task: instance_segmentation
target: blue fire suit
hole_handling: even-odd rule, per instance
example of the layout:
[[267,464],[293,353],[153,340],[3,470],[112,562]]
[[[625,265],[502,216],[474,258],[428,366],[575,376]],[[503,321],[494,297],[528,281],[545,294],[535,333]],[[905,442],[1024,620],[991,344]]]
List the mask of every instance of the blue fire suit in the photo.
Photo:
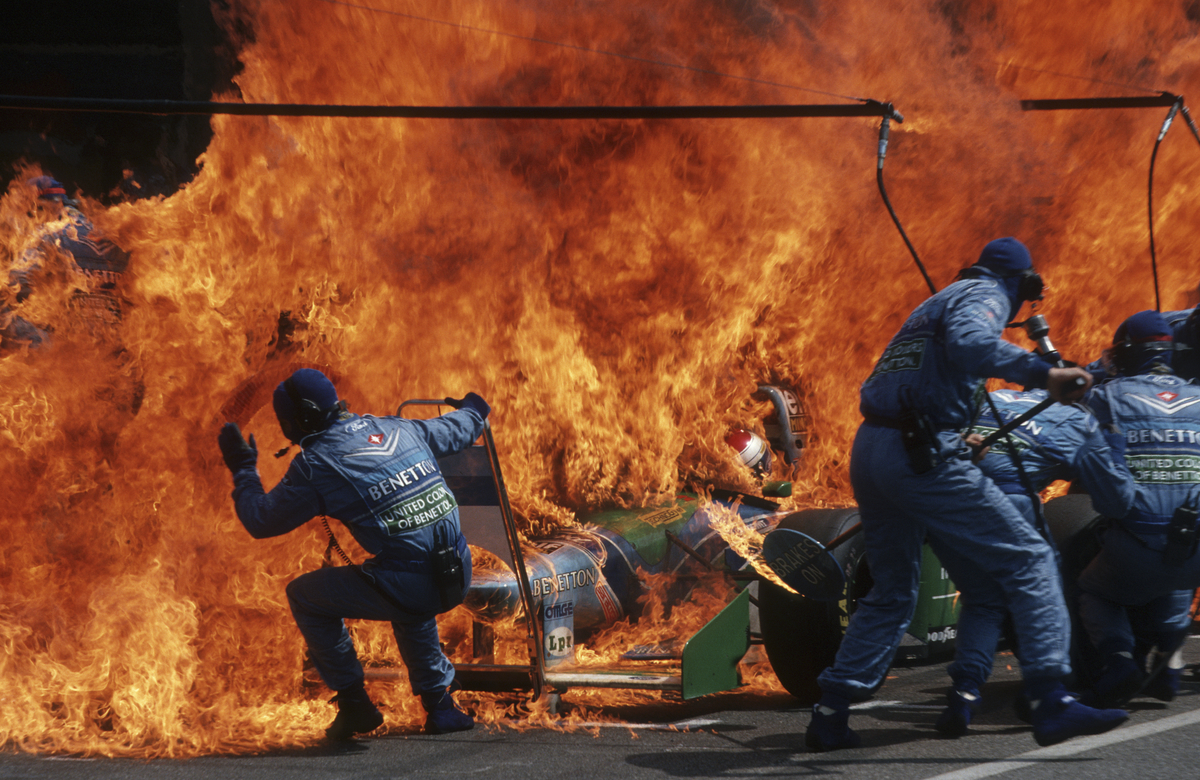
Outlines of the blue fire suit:
[[[1055,403],[995,443],[978,466],[1015,505],[1033,528],[1037,527],[1034,501],[1041,497],[1028,495],[1011,453],[1009,438],[1015,446],[1020,465],[1034,491],[1039,492],[1056,480],[1078,480],[1091,497],[1095,510],[1108,517],[1123,517],[1132,507],[1136,486],[1122,459],[1116,461],[1095,417],[1084,406]],[[977,693],[990,674],[1007,609],[1000,585],[968,563],[958,551],[934,537],[930,543],[941,562],[967,578],[962,582],[955,580],[963,593],[954,661],[948,670],[957,690]],[[989,405],[985,405],[972,431],[985,437],[1048,397],[1044,389],[1024,392],[1001,390],[989,394],[1001,418],[998,422]],[[1017,652],[1024,665],[1024,647],[1018,646]]]
[[441,650],[435,616],[443,610],[432,577],[430,553],[440,541],[455,544],[462,558],[466,584],[470,586],[471,554],[461,534],[457,501],[443,479],[436,459],[469,447],[483,430],[483,418],[473,409],[464,408],[429,421],[344,414],[328,429],[303,438],[303,452],[293,459],[283,480],[267,494],[254,467],[235,472],[233,496],[238,517],[252,536],[263,539],[287,533],[320,514],[339,519],[371,557],[361,568],[394,601],[389,601],[350,567],[323,568],[300,576],[286,586],[290,606],[319,673],[330,688],[340,691],[362,683],[364,675],[343,619],[390,620],[415,694],[441,692],[453,681],[454,667]]
[[1140,606],[1143,613],[1153,616],[1159,650],[1169,654],[1190,625],[1191,592],[1200,584],[1200,556],[1194,553],[1180,565],[1166,565],[1163,559],[1168,527],[1176,509],[1184,504],[1200,508],[1200,387],[1170,373],[1151,372],[1130,377],[1118,377],[1095,388],[1085,400],[1104,426],[1115,426],[1125,438],[1125,460],[1139,487],[1132,509],[1106,532],[1102,550],[1079,577],[1081,618],[1090,639],[1103,656],[1134,651],[1134,639],[1127,608]]
[[[33,292],[29,278],[42,267],[48,256],[57,251],[70,257],[72,271],[78,275],[79,284],[70,301],[91,333],[98,336],[116,327],[121,318],[121,303],[117,293],[130,256],[102,235],[84,214],[71,206],[64,206],[63,216],[67,224],[41,237],[36,246],[26,253],[21,263],[10,275],[10,283],[18,287],[16,303],[23,302]],[[0,350],[24,343],[36,347],[48,339],[51,327],[31,323],[0,304]]]
[[1193,380],[1200,380],[1200,343],[1196,343],[1200,335],[1200,306],[1199,308],[1178,311],[1164,312],[1163,317],[1171,327],[1176,348],[1172,360],[1172,368],[1176,375],[1184,379]]
[[[918,592],[922,547],[927,535],[997,582],[1015,619],[1024,654],[1024,677],[1050,681],[1069,672],[1069,623],[1053,551],[993,482],[971,460],[971,451],[959,433],[967,429],[984,391],[985,378],[995,376],[1030,387],[1045,387],[1050,367],[1037,356],[1000,339],[1013,306],[999,279],[984,271],[981,277],[957,281],[920,304],[895,335],[861,389],[860,407],[865,419],[853,443],[850,474],[863,525],[865,550],[873,581],[872,591],[859,601],[833,665],[818,679],[822,692],[854,701],[867,697],[881,683],[914,612]],[[913,471],[897,420],[907,408],[922,413],[936,430],[936,467],[919,474]],[[955,582],[971,581],[962,566],[946,567]]]

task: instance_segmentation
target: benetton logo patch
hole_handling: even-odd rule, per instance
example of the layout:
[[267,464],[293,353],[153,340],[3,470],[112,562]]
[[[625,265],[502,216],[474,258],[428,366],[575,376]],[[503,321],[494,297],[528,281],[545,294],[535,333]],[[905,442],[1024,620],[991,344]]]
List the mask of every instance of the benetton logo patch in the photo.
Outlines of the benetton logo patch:
[[1144,395],[1136,393],[1125,393],[1126,397],[1133,401],[1150,408],[1159,413],[1173,415],[1191,408],[1200,402],[1200,396],[1181,396],[1175,392],[1163,391],[1153,395]]

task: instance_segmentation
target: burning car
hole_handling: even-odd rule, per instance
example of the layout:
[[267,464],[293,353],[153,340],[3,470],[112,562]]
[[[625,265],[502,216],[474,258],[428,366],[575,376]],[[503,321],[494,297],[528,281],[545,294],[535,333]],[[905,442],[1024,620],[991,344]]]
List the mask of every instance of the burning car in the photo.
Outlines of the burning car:
[[[832,599],[798,596],[761,562],[762,540],[775,528],[798,530],[821,542],[832,542],[858,524],[855,508],[784,510],[791,482],[762,482],[762,496],[721,487],[676,494],[671,502],[651,507],[583,512],[574,527],[535,537],[522,533],[512,509],[491,425],[476,445],[441,460],[440,467],[459,504],[463,531],[475,554],[472,585],[458,614],[469,615],[470,637],[455,657],[458,680],[465,689],[489,692],[518,691],[555,696],[574,688],[613,688],[670,691],[689,698],[734,688],[741,683],[739,663],[753,644],[761,644],[779,683],[806,703],[817,699],[816,677],[832,660],[856,602],[871,587],[860,536],[830,550],[844,579]],[[770,411],[762,421],[765,438],[739,430],[726,439],[748,467],[759,465],[758,477],[768,476],[773,453],[782,459],[784,472],[801,468],[810,423],[796,391],[760,384],[755,395]],[[919,606],[898,659],[903,662],[943,657],[953,650],[957,609],[955,588],[927,548]],[[697,601],[699,583],[712,585],[699,623],[690,634],[647,639],[645,630],[601,659],[579,659],[576,654],[618,624],[637,624],[648,600],[661,604],[668,616],[676,606]],[[264,406],[278,379],[307,364],[289,362],[266,369],[243,382],[222,407],[219,417],[245,424]],[[527,650],[498,663],[497,627],[512,627]],[[440,411],[442,400],[415,400],[402,403],[396,413],[407,416]],[[368,679],[397,679],[402,672],[388,665],[367,669]]]
[[[618,509],[580,514],[578,526],[546,537],[525,539],[513,514],[490,425],[477,445],[440,460],[441,471],[458,501],[464,535],[475,550],[473,582],[460,611],[471,615],[471,659],[458,664],[458,682],[468,690],[488,691],[529,690],[535,695],[562,692],[570,688],[622,688],[675,691],[686,699],[738,686],[738,664],[751,645],[749,584],[760,578],[746,558],[732,550],[722,534],[722,526],[740,525],[743,532],[760,538],[783,517],[777,500],[715,487],[704,494],[680,492],[671,504],[639,509]],[[706,579],[721,581],[719,600],[732,594],[728,604],[712,601],[706,624],[691,636],[628,647],[616,667],[574,663],[576,640],[587,640],[619,622],[638,620],[648,594],[674,604],[696,599],[696,582]],[[221,418],[247,423],[264,404],[276,378],[301,366],[291,362],[247,379],[222,407]],[[803,419],[794,395],[766,386],[761,391],[774,404],[773,439],[789,462],[799,457]],[[521,623],[533,652],[520,663],[496,664],[495,625]],[[770,454],[761,438],[740,431],[739,445],[752,444],[752,464],[770,463]],[[377,667],[366,672],[371,679],[397,678],[398,670]],[[439,406],[442,401],[408,401],[397,413],[410,413],[414,407]],[[767,492],[786,495],[791,483],[768,484]]]
[[[734,687],[740,682],[737,665],[754,641],[763,645],[774,673],[787,691],[807,702],[817,699],[816,677],[832,660],[857,599],[870,589],[861,541],[839,546],[837,560],[846,577],[835,600],[804,598],[746,558],[761,557],[753,545],[730,545],[738,536],[759,539],[776,527],[800,529],[820,539],[834,539],[856,524],[857,512],[851,508],[786,512],[768,498],[716,488],[703,500],[696,494],[680,493],[672,504],[644,509],[616,510],[582,515],[580,529],[535,540],[522,540],[513,522],[490,427],[481,445],[443,460],[442,470],[459,500],[464,532],[470,541],[495,555],[476,571],[463,608],[473,617],[472,654],[483,662],[457,665],[459,680],[469,690],[529,689],[556,695],[572,687],[633,688],[678,691],[685,699]],[[687,601],[698,578],[731,580],[736,596],[693,636],[629,647],[614,666],[574,665],[574,646],[623,619],[636,619],[648,590],[661,587],[660,600]],[[919,605],[900,659],[913,660],[945,656],[954,646],[957,603],[954,587],[932,553],[927,549]],[[765,420],[770,442],[790,466],[799,464],[805,420],[793,391],[762,385],[758,392],[771,403],[774,412]],[[527,666],[495,667],[492,624],[524,615],[533,653]],[[727,439],[748,466],[770,463],[770,452],[760,438],[740,430]],[[791,483],[764,485],[764,494],[787,497]],[[677,662],[678,674],[644,666],[656,662]],[[761,633],[751,634],[751,610],[756,610]],[[750,598],[748,584],[758,583],[759,599]]]
[[[0,729],[19,751],[160,757],[256,752],[301,744],[328,724],[328,704],[296,683],[304,647],[286,613],[283,582],[321,563],[321,526],[249,550],[229,508],[227,474],[213,466],[212,421],[238,382],[283,358],[340,366],[359,384],[356,408],[393,410],[399,400],[477,387],[496,401],[493,421],[507,484],[542,594],[593,588],[585,553],[620,547],[574,537],[579,517],[562,508],[673,505],[683,476],[698,484],[721,484],[726,431],[754,420],[744,401],[759,383],[794,387],[803,375],[812,430],[790,508],[814,507],[779,517],[827,545],[854,524],[845,456],[857,422],[855,389],[875,359],[879,341],[923,295],[870,180],[880,174],[876,120],[387,119],[220,114],[196,177],[173,195],[87,211],[130,256],[119,335],[145,376],[144,403],[116,437],[104,434],[124,369],[89,341],[60,331],[50,349],[0,357],[2,472],[6,495],[2,675],[6,693]],[[1018,98],[1072,94],[1061,73],[1194,94],[1200,50],[1184,3],[1144,15],[1145,35],[1120,35],[1125,19],[1052,4],[1031,16],[1020,4],[688,3],[508,4],[466,2],[440,21],[328,3],[230,2],[227,24],[241,43],[235,89],[221,102],[367,106],[621,106],[782,104],[808,100],[796,87],[887,98],[910,115],[894,127],[888,158],[900,216],[917,217],[914,245],[933,248],[931,278],[949,279],[971,248],[1001,231],[1037,235],[1036,249],[1071,291],[1050,303],[1073,353],[1098,354],[1105,319],[1147,307],[1151,280],[1130,274],[1146,244],[1127,216],[1144,213],[1145,177],[1129,111],[1115,119],[1019,112]],[[848,572],[845,601],[807,602],[758,584],[764,647],[784,685],[799,692],[868,583],[854,537],[831,553]],[[462,661],[526,667],[539,647],[463,610],[452,640]],[[11,266],[31,199],[12,187],[0,201],[0,260]],[[1167,142],[1156,191],[1179,205],[1196,172]],[[390,730],[420,721],[400,686],[377,686]],[[1195,222],[1174,205],[1158,217],[1166,252],[1186,247]],[[386,630],[354,626],[379,673],[396,651]],[[911,647],[933,650],[952,622],[935,614]],[[1196,282],[1187,261],[1163,277],[1164,290]],[[68,322],[67,296],[29,298],[53,304],[46,321]],[[634,547],[684,557],[663,533]],[[642,633],[615,655],[668,638]],[[673,599],[676,616],[698,598]],[[572,627],[582,636],[595,608]],[[600,632],[576,656],[586,662]],[[728,593],[745,591],[721,573]]]

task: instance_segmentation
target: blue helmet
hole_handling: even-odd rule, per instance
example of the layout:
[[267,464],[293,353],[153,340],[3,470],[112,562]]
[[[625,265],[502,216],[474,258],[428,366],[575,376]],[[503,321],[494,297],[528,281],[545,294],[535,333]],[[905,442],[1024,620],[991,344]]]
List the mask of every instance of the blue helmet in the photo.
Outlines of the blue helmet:
[[1129,317],[1116,329],[1113,341],[1113,363],[1122,375],[1131,376],[1151,371],[1157,364],[1171,369],[1174,347],[1172,329],[1160,312],[1153,310],[1145,310]]
[[59,202],[66,202],[66,191],[63,184],[51,176],[45,175],[28,179],[27,184],[37,189],[39,200],[55,200]]
[[306,436],[326,429],[335,421],[342,410],[334,384],[320,371],[309,368],[300,368],[276,387],[273,397],[273,407],[284,434],[294,443],[299,443]]

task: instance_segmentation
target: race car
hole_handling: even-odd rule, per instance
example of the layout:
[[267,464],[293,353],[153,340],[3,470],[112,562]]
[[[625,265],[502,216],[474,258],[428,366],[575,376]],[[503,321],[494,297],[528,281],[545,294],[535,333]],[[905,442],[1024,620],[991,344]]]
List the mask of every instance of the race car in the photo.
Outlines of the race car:
[[[509,511],[490,428],[481,445],[441,462],[444,475],[458,499],[467,541],[493,553],[508,565],[476,565],[472,585],[463,606],[475,622],[475,654],[484,664],[458,664],[458,679],[469,690],[521,689],[561,693],[576,686],[676,690],[686,699],[738,686],[738,664],[753,642],[761,644],[782,687],[807,704],[819,697],[815,677],[832,661],[856,601],[871,585],[860,538],[838,547],[835,556],[845,571],[845,585],[833,601],[805,598],[776,582],[726,542],[731,514],[752,534],[760,538],[777,527],[794,528],[820,540],[831,540],[857,523],[856,509],[818,509],[784,513],[772,499],[714,488],[704,502],[695,494],[679,494],[671,504],[643,509],[610,511],[581,515],[580,528],[521,544]],[[707,576],[729,580],[738,596],[692,637],[630,648],[615,666],[580,668],[569,664],[575,644],[626,618],[636,618],[649,587],[667,588],[658,598],[678,603],[688,600],[696,581]],[[944,570],[927,548],[918,609],[899,657],[900,662],[946,657],[953,651],[958,595]],[[794,465],[801,459],[805,420],[794,392],[765,385],[758,389],[775,410],[764,426],[770,445],[746,430],[732,431],[727,441],[747,466],[765,476],[773,449]],[[525,614],[531,645],[539,648],[528,664],[497,668],[487,626]],[[639,662],[678,662],[678,668],[639,670]],[[790,483],[764,485],[764,495],[787,495]],[[750,583],[757,583],[758,598],[751,604]]]
[[[473,579],[462,608],[471,621],[469,651],[455,655],[458,684],[468,690],[529,692],[536,698],[578,688],[621,688],[672,691],[687,699],[740,686],[739,664],[753,644],[760,644],[783,688],[807,703],[817,698],[816,675],[831,662],[857,601],[870,587],[860,538],[832,551],[845,573],[845,585],[832,602],[803,597],[770,580],[753,547],[736,552],[726,540],[733,522],[747,538],[760,539],[776,528],[794,528],[822,542],[831,541],[858,522],[855,508],[784,512],[776,499],[790,495],[791,483],[763,483],[762,497],[713,487],[700,494],[682,492],[664,506],[581,514],[578,526],[543,538],[525,539],[511,511],[493,432],[489,425],[476,445],[440,461],[442,472],[458,500],[463,531],[475,554]],[[771,415],[761,422],[765,437],[743,430],[730,431],[727,441],[733,453],[762,478],[768,476],[772,457],[780,457],[794,469],[802,462],[808,420],[795,391],[763,384],[758,397],[770,402]],[[637,622],[648,600],[663,604],[666,611],[699,604],[700,584],[720,595],[704,616],[708,621],[689,636],[671,636],[630,645],[610,664],[576,662],[576,650],[619,623]],[[943,657],[952,649],[957,608],[954,587],[928,550],[919,606],[899,660]],[[304,364],[281,362],[241,383],[219,412],[219,419],[244,423],[265,406],[276,383]],[[516,624],[528,650],[518,662],[496,663],[496,628]],[[406,401],[397,412],[412,415],[416,407],[443,405],[444,399]],[[367,668],[367,677],[389,679],[401,674],[393,667]]]

